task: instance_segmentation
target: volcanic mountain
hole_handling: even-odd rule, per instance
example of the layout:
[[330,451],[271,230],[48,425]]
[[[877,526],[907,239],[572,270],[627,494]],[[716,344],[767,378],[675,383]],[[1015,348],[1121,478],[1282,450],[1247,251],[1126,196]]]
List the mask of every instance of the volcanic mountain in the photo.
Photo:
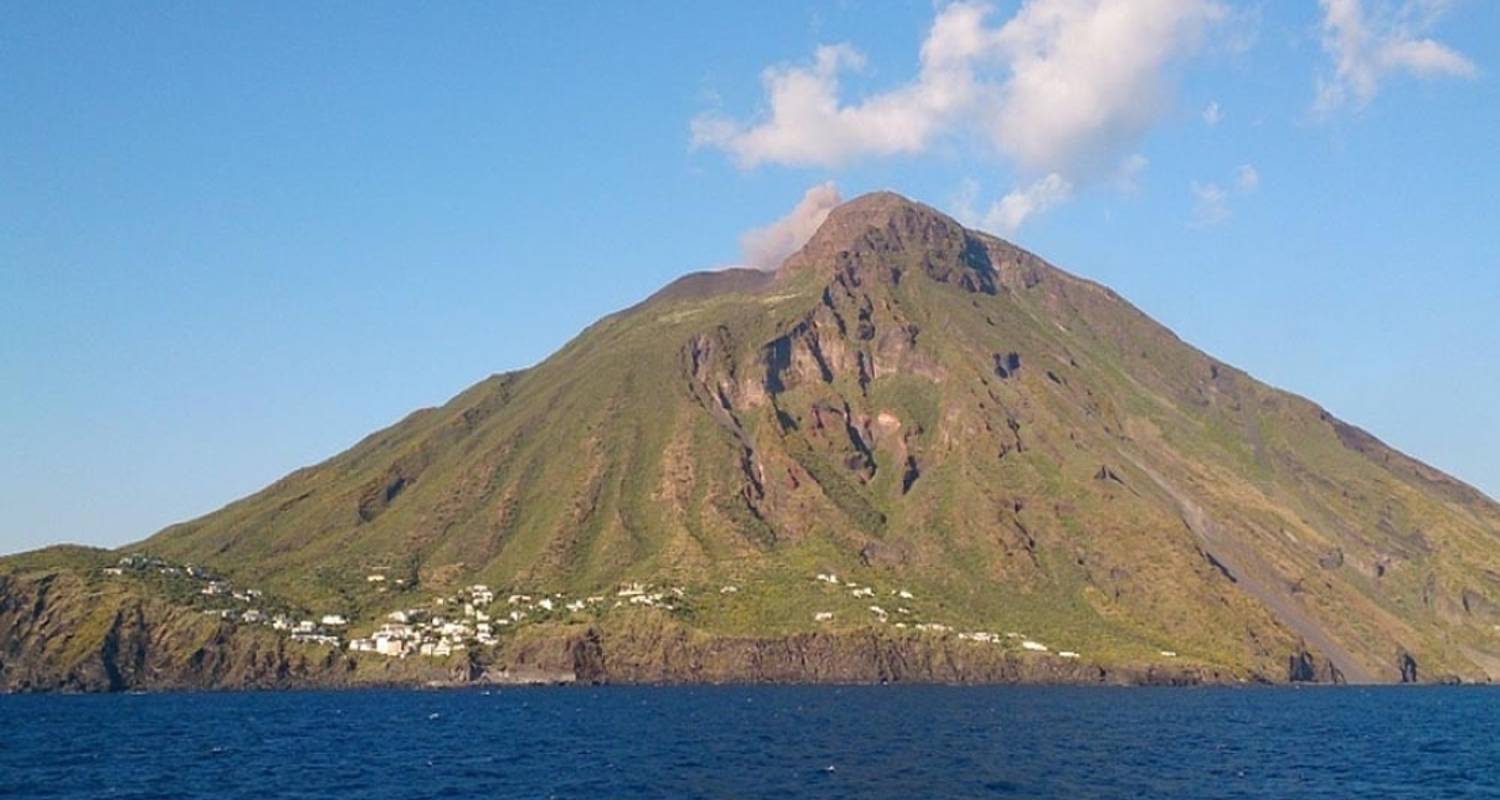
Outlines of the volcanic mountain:
[[[43,551],[0,563],[0,686],[274,685],[344,681],[372,668],[339,651],[321,655],[193,610],[153,582],[98,575],[126,552],[209,571],[310,613],[337,611],[358,627],[479,583],[516,595],[595,599],[585,610],[516,620],[490,649],[474,648],[457,675],[512,674],[529,664],[586,680],[1486,681],[1500,676],[1500,506],[1470,487],[1391,448],[1305,399],[1273,388],[1191,347],[1108,289],[1058,270],[1032,254],[892,193],[871,193],[836,208],[806,245],[773,274],[744,270],[694,274],[595,324],[538,366],[489,378],[251,496],[117,552]],[[668,594],[661,605],[627,602],[633,583]],[[385,665],[375,674],[399,683],[404,675]]]

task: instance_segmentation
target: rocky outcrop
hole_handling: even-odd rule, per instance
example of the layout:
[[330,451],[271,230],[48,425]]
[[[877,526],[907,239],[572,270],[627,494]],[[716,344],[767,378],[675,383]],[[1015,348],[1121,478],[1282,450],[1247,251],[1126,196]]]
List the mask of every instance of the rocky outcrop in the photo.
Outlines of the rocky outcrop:
[[1397,659],[1397,663],[1400,674],[1401,683],[1415,683],[1419,681],[1418,672],[1418,665],[1416,660],[1408,651],[1402,650],[1398,654]]
[[1330,660],[1315,655],[1304,646],[1289,656],[1286,681],[1290,683],[1316,683],[1345,684],[1347,680],[1343,672]]
[[0,576],[0,691],[112,691],[162,689],[279,688],[344,685],[349,680],[353,665],[335,650],[295,644],[269,631],[246,629],[148,595],[105,584],[93,584],[71,573],[21,578]]

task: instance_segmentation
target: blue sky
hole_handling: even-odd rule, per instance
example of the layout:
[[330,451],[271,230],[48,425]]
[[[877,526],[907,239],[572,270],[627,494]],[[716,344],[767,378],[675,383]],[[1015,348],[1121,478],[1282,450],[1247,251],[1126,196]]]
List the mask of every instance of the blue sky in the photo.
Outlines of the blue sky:
[[1007,235],[1061,266],[1110,285],[1195,345],[1274,384],[1305,395],[1410,453],[1500,495],[1500,146],[1500,3],[1436,0],[1037,0],[958,8],[923,1],[790,4],[442,4],[27,4],[0,11],[0,553],[63,540],[115,546],[224,504],[494,372],[536,363],[597,317],[638,300],[682,272],[742,262],[741,235],[786,215],[808,189],[832,180],[843,197],[889,187]]

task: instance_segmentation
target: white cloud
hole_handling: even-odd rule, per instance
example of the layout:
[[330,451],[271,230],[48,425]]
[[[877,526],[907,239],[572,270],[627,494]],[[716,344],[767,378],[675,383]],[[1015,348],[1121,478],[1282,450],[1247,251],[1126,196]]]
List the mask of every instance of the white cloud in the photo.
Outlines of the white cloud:
[[1369,13],[1362,0],[1320,0],[1323,10],[1323,47],[1333,61],[1332,73],[1320,77],[1314,110],[1325,115],[1349,103],[1358,107],[1368,104],[1378,94],[1382,81],[1393,74],[1406,73],[1425,78],[1446,77],[1473,78],[1477,73],[1476,66],[1459,52],[1422,35],[1450,5],[1444,0],[1405,0],[1401,4],[1381,3]]
[[716,147],[730,154],[743,169],[766,163],[836,167],[861,157],[919,153],[926,149],[937,134],[954,123],[954,119],[974,106],[979,89],[970,66],[988,47],[981,20],[988,9],[977,4],[955,3],[939,12],[921,50],[921,70],[914,82],[854,104],[842,104],[839,98],[839,72],[864,68],[865,57],[848,44],[819,46],[810,65],[772,67],[761,75],[770,108],[769,118],[748,126],[715,113],[700,115],[690,123],[694,147]]
[[1211,101],[1204,109],[1201,114],[1204,123],[1211,127],[1215,126],[1221,121],[1222,117],[1221,107],[1217,101]]
[[993,7],[979,2],[956,2],[940,8],[921,47],[919,74],[894,88],[853,101],[841,99],[839,74],[864,67],[864,58],[847,43],[818,47],[810,64],[772,67],[762,74],[768,109],[764,118],[748,124],[716,113],[701,114],[690,124],[693,146],[721,149],[745,169],[764,164],[837,167],[862,158],[921,154],[947,134],[974,134],[1036,183],[1015,190],[995,205],[1015,209],[1021,221],[1050,204],[1035,201],[1069,195],[1076,183],[1109,178],[1113,166],[1165,112],[1170,97],[1172,64],[1195,48],[1205,28],[1227,16],[1218,0],[1026,0],[1011,18],[998,25],[988,23]]
[[1167,105],[1170,61],[1194,48],[1206,26],[1224,15],[1222,6],[1208,0],[1030,0],[998,31],[997,40],[1011,73],[1001,88],[1000,104],[991,109],[990,131],[998,147],[1027,170],[1079,174],[1097,170],[1117,157],[1121,147],[1134,143],[1161,115]]
[[1190,189],[1195,201],[1190,227],[1199,228],[1213,227],[1226,221],[1232,215],[1228,205],[1228,193],[1216,183],[1201,184],[1195,181],[1190,184]]
[[1235,181],[1236,188],[1243,193],[1250,193],[1255,191],[1259,188],[1260,178],[1258,172],[1253,165],[1246,164],[1241,166],[1236,170]]
[[766,226],[748,231],[741,236],[741,244],[743,263],[756,269],[775,270],[789,256],[801,248],[812,236],[825,220],[832,209],[843,201],[833,181],[810,187],[801,200],[789,213]]
[[1073,185],[1068,179],[1057,173],[1050,173],[1028,186],[1015,188],[997,201],[981,216],[976,216],[972,209],[972,195],[964,209],[970,226],[999,231],[1007,235],[1013,235],[1027,220],[1069,200],[1073,193]]

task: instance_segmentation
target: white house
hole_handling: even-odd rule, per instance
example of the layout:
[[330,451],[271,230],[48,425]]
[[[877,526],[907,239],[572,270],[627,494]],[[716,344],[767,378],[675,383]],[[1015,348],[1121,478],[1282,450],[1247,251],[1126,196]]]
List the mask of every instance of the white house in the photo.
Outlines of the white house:
[[342,615],[334,614],[328,614],[321,617],[321,624],[325,626],[334,627],[340,627],[347,624],[347,620]]

